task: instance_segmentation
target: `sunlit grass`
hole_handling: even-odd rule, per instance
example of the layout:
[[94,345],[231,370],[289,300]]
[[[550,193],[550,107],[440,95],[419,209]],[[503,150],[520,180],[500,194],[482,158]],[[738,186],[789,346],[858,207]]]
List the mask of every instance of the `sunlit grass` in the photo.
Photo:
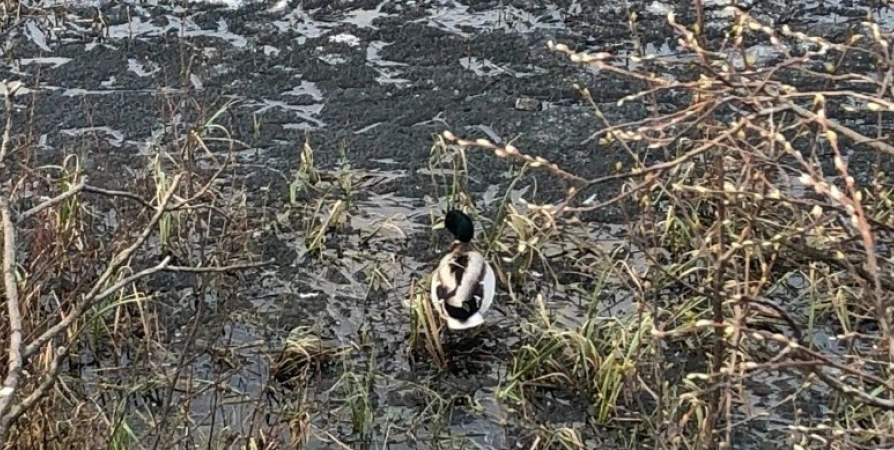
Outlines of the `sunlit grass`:
[[583,395],[589,397],[593,405],[595,419],[603,423],[610,419],[623,391],[631,388],[629,383],[641,369],[637,362],[650,356],[650,334],[652,323],[650,319],[601,317],[592,312],[587,315],[578,327],[567,329],[555,322],[548,311],[542,296],[537,297],[538,320],[523,324],[524,333],[528,336],[527,342],[514,352],[505,384],[500,392],[500,397],[524,405],[530,391],[546,387],[572,389],[571,396]]

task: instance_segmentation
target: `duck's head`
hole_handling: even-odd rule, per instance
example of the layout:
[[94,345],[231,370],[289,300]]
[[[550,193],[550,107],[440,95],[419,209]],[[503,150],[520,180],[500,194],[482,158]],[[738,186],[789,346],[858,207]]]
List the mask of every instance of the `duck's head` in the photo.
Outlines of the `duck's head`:
[[474,225],[470,217],[461,211],[454,209],[447,212],[445,219],[444,225],[460,242],[467,243],[471,242],[474,235]]

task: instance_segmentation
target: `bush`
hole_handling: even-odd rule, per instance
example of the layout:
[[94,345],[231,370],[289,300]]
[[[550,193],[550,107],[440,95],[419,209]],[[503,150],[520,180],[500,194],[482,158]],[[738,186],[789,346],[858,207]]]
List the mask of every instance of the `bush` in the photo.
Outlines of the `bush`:
[[[891,446],[894,430],[889,419],[894,406],[892,307],[892,205],[890,177],[884,172],[894,154],[888,135],[894,106],[888,93],[891,72],[890,33],[883,33],[875,22],[862,21],[862,32],[837,43],[789,29],[768,27],[742,11],[731,7],[733,22],[722,40],[714,45],[668,16],[687,55],[670,58],[638,53],[628,59],[637,67],[623,67],[624,58],[609,53],[587,54],[550,42],[550,48],[574,62],[643,82],[646,88],[619,100],[618,105],[644,102],[652,114],[630,123],[611,124],[586,87],[578,87],[582,98],[591,105],[601,128],[594,136],[601,154],[631,154],[636,164],[590,180],[517,148],[443,134],[445,147],[489,149],[496,156],[548,171],[572,184],[559,203],[532,205],[520,214],[545,228],[544,237],[569,236],[568,228],[587,230],[583,214],[611,205],[622,209],[629,252],[601,248],[596,235],[574,241],[579,255],[598,254],[599,258],[578,264],[606,274],[597,294],[620,291],[631,303],[629,319],[600,316],[597,296],[576,328],[551,322],[544,306],[529,327],[528,343],[515,351],[505,396],[524,405],[527,385],[571,388],[594,399],[594,418],[603,423],[626,416],[660,448],[731,447],[743,437],[736,432],[757,419],[781,422],[795,447],[856,448]],[[626,183],[612,199],[594,204],[582,201],[607,182],[621,179]],[[510,232],[504,237],[534,246],[533,240]],[[771,59],[758,64],[757,51],[773,53]],[[507,261],[518,246],[507,245],[501,255]],[[781,386],[760,386],[775,379]]]

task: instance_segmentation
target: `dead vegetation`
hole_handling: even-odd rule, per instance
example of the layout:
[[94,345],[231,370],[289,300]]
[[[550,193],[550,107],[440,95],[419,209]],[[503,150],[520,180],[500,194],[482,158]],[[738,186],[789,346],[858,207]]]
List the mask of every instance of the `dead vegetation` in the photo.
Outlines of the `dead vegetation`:
[[[594,153],[627,155],[634,163],[597,178],[585,178],[512,143],[503,145],[446,132],[436,137],[429,164],[432,196],[471,211],[483,226],[480,243],[500,278],[502,319],[494,323],[507,353],[465,366],[499,366],[497,387],[476,388],[476,375],[466,373],[459,389],[438,379],[458,365],[428,302],[426,273],[414,273],[406,285],[395,279],[409,235],[396,216],[373,221],[373,228],[351,233],[373,174],[353,169],[346,154],[334,171],[317,168],[310,139],[296,150],[295,169],[281,176],[289,186],[268,204],[246,193],[231,154],[240,144],[219,121],[228,106],[190,113],[203,118],[184,130],[173,126],[127,192],[90,183],[75,154],[44,165],[34,164],[33,143],[13,144],[9,130],[17,116],[13,83],[5,83],[7,122],[0,154],[5,165],[0,203],[4,234],[4,346],[9,355],[0,402],[0,434],[7,448],[158,448],[182,446],[209,448],[367,448],[397,442],[429,449],[483,445],[450,427],[454,416],[475,416],[507,430],[505,443],[532,449],[643,448],[671,449],[732,448],[760,420],[783,425],[762,436],[795,448],[874,449],[892,445],[891,413],[894,409],[891,233],[894,223],[890,170],[891,34],[870,21],[841,43],[784,28],[771,28],[733,7],[726,39],[707,45],[696,26],[685,26],[668,17],[687,55],[667,59],[644,54],[631,16],[635,56],[578,53],[564,44],[549,44],[557,56],[637,81],[645,87],[618,103],[646,103],[651,115],[629,123],[610,123],[588,86],[576,87],[595,113]],[[308,260],[337,272],[360,266],[364,304],[394,305],[404,321],[390,330],[374,329],[368,306],[358,330],[334,340],[320,319],[272,342],[232,342],[232,336],[209,336],[205,327],[235,328],[242,318],[225,308],[213,312],[209,297],[226,304],[245,292],[246,278],[263,266],[252,245],[257,237],[295,236]],[[492,210],[480,211],[468,186],[469,152],[485,151],[506,161],[508,183]],[[569,186],[562,200],[544,204],[536,191],[517,201],[510,195],[532,171],[546,171]],[[611,207],[623,212],[622,237],[609,246],[586,214]],[[580,421],[544,417],[544,397],[560,401],[559,410],[581,408]],[[196,276],[189,289],[166,289],[171,274]],[[624,186],[609,199],[596,202],[593,192],[619,180]],[[409,361],[419,378],[396,371],[394,361]],[[757,61],[756,46],[774,51],[775,59]],[[171,101],[169,111],[188,109],[192,103]],[[250,279],[266,289],[273,274]],[[401,397],[391,409],[382,392]],[[169,322],[186,317],[177,335]],[[786,382],[766,389],[769,377]]]
[[[151,155],[127,192],[90,183],[77,155],[66,155],[56,164],[30,165],[36,156],[29,144],[12,144],[10,129],[16,116],[15,95],[20,83],[3,83],[7,121],[2,147],[4,172],[0,202],[4,244],[3,261],[6,329],[4,345],[8,350],[8,363],[0,400],[0,440],[6,448],[34,448],[23,443],[48,442],[93,445],[104,442],[125,447],[138,438],[125,417],[118,416],[118,406],[105,405],[106,393],[93,391],[83,378],[65,375],[101,361],[132,361],[94,374],[108,382],[110,389],[151,390],[163,387],[166,393],[157,406],[168,413],[176,408],[175,392],[189,353],[176,354],[159,345],[168,331],[158,299],[172,293],[164,288],[154,292],[148,287],[162,274],[194,275],[212,284],[229,275],[266,265],[238,244],[242,231],[223,233],[240,215],[217,186],[231,159],[218,160],[207,147],[231,141],[215,122],[216,114],[179,136],[170,136],[170,147],[149,148]],[[202,155],[220,164],[209,172],[197,170],[193,164]],[[130,386],[113,387],[116,379],[141,367],[148,370],[129,380]],[[192,334],[204,319],[200,307],[188,328]],[[79,435],[83,423],[94,422],[95,434]],[[179,358],[172,372],[162,368],[170,357]],[[90,346],[101,350],[85,359]],[[159,422],[159,429],[177,425]]]

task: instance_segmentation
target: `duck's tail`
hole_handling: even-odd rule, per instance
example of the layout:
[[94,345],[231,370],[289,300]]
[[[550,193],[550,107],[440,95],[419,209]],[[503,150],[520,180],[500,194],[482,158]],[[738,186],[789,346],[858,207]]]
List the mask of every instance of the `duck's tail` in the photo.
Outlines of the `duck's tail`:
[[446,320],[448,328],[454,330],[463,330],[473,328],[481,325],[484,323],[484,319],[481,314],[476,312],[467,319],[463,321],[447,316]]

